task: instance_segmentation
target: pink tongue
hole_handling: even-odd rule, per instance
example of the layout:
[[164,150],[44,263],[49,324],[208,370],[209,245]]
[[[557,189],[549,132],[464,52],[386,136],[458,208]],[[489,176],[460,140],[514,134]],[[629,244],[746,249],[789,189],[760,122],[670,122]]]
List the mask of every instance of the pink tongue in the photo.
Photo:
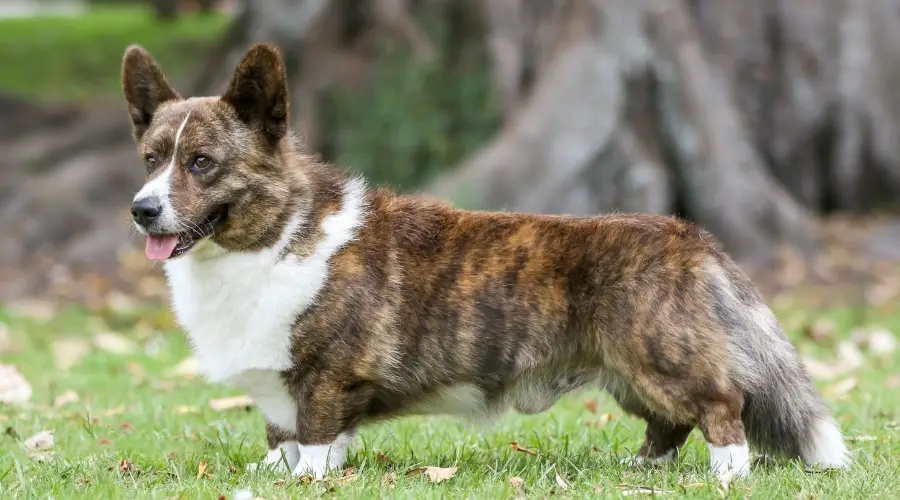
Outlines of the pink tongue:
[[164,260],[170,257],[178,243],[179,237],[176,235],[167,235],[163,236],[155,235],[149,235],[146,241],[145,253],[148,259],[155,260]]

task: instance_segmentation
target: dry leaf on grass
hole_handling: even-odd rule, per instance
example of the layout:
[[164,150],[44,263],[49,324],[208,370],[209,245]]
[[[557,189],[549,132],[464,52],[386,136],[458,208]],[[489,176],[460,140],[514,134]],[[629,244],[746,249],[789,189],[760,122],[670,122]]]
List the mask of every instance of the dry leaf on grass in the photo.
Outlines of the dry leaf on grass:
[[859,379],[855,377],[849,377],[827,388],[825,392],[829,395],[836,398],[845,396],[855,389],[858,385]]
[[188,357],[182,361],[177,365],[167,372],[167,376],[172,377],[194,378],[199,374],[200,368],[198,360],[193,357]]
[[121,473],[131,473],[136,472],[136,468],[132,462],[126,459],[121,459],[118,465],[118,471]]
[[568,485],[564,479],[560,476],[558,472],[555,475],[555,481],[558,487],[564,491],[568,489]]
[[424,474],[429,481],[433,483],[439,483],[453,477],[456,473],[458,469],[457,467],[444,468],[431,466],[427,466],[423,467],[416,467],[407,472],[408,475]]
[[819,344],[829,344],[833,342],[835,336],[836,328],[833,322],[827,321],[817,321],[806,325],[803,327],[803,334],[808,338]]
[[593,399],[589,399],[584,402],[584,405],[585,409],[593,413],[597,413],[598,411],[597,402]]
[[71,370],[90,350],[90,346],[85,340],[78,338],[65,338],[57,340],[52,343],[52,350],[54,358],[54,364],[57,369],[63,371]]
[[184,405],[179,405],[174,408],[173,411],[176,414],[188,414],[199,413],[199,409],[190,406]]
[[396,474],[393,472],[387,472],[382,478],[382,485],[388,487],[393,488],[396,483]]
[[876,441],[878,437],[867,435],[861,435],[857,436],[847,436],[845,439],[852,442],[865,442]]
[[515,490],[517,498],[525,498],[526,496],[525,482],[522,478],[513,476],[508,479],[510,487]]
[[381,450],[377,450],[375,456],[376,462],[385,465],[390,465],[392,464],[392,460],[384,454]]
[[882,328],[860,328],[855,330],[851,334],[851,342],[859,348],[867,350],[871,354],[877,357],[886,357],[896,350],[898,343],[896,336],[891,332]]
[[539,454],[538,450],[534,449],[530,449],[522,447],[515,441],[510,443],[510,446],[516,451],[522,452],[533,456],[537,456]]
[[45,451],[53,449],[55,445],[54,430],[43,430],[25,440],[24,445],[29,452],[34,452]]
[[127,411],[127,407],[123,406],[119,406],[111,409],[106,410],[99,415],[102,417],[107,417],[119,415],[124,413]]
[[195,479],[199,480],[204,477],[213,477],[206,472],[208,464],[204,459],[198,465],[198,471]]
[[833,363],[827,363],[808,357],[804,357],[803,361],[806,366],[807,371],[812,378],[819,380],[831,380],[848,374],[859,368],[865,364],[865,359],[862,353],[854,342],[848,341],[841,341],[836,348],[836,361]]
[[6,308],[10,310],[13,314],[41,322],[46,322],[56,316],[56,307],[54,303],[48,301],[33,299],[28,299],[11,302],[6,304]]
[[210,408],[217,411],[222,411],[234,409],[245,409],[250,408],[253,404],[252,399],[247,395],[241,395],[237,396],[211,400],[209,403]]
[[611,421],[615,419],[615,415],[607,412],[602,414],[596,419],[589,420],[585,421],[585,425],[591,427],[603,427],[607,425]]
[[4,323],[0,321],[0,354],[11,352],[13,347],[12,340],[9,330],[8,326]]
[[28,402],[32,396],[32,387],[15,366],[0,364],[0,403],[7,404],[23,404]]
[[78,395],[74,390],[68,390],[63,393],[57,396],[54,400],[54,407],[58,409],[71,404],[77,403],[80,399]]
[[120,355],[128,355],[138,351],[138,346],[134,341],[117,333],[111,332],[101,332],[93,335],[93,345],[97,348],[110,353]]
[[673,491],[646,486],[638,485],[621,484],[617,486],[623,496],[644,495],[652,495],[669,494],[673,493]]
[[126,368],[132,378],[133,383],[136,385],[140,385],[145,381],[146,377],[146,372],[143,366],[136,362],[130,362],[126,364]]

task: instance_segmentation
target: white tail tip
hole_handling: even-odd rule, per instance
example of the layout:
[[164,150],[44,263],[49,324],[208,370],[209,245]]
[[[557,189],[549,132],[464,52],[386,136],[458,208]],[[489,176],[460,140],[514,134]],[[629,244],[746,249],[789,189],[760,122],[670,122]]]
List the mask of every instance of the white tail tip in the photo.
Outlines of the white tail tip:
[[812,425],[812,430],[808,442],[802,444],[801,454],[804,461],[808,466],[814,466],[829,469],[845,468],[850,462],[850,454],[844,442],[843,436],[835,421],[829,418],[818,418]]

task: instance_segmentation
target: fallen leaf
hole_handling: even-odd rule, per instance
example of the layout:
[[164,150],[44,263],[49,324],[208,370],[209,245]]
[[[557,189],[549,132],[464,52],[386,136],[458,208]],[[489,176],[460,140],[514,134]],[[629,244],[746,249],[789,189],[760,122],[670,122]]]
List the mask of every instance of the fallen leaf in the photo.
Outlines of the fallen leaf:
[[127,473],[134,472],[134,464],[126,459],[121,459],[118,466],[118,471],[121,473]]
[[38,321],[44,323],[56,316],[56,305],[48,301],[35,299],[27,299],[8,303],[4,306],[16,315]]
[[133,424],[130,424],[132,423],[125,421],[127,422],[121,422],[120,425],[120,429],[124,430],[125,431],[129,431],[133,430]]
[[68,390],[57,396],[54,400],[54,407],[58,409],[71,404],[77,403],[79,400],[79,396],[74,390]]
[[55,443],[54,432],[53,430],[43,430],[36,434],[25,440],[24,445],[27,450],[32,452],[49,450],[54,448]]
[[897,347],[897,340],[895,336],[892,332],[883,329],[880,329],[870,332],[868,342],[868,348],[871,353],[877,356],[885,356],[892,353]]
[[54,364],[57,369],[63,371],[68,371],[78,363],[90,350],[89,345],[83,339],[75,338],[65,338],[54,341],[51,348],[54,356]]
[[805,325],[803,329],[803,335],[819,344],[827,344],[833,342],[835,336],[836,328],[835,324],[830,321],[818,321]]
[[457,467],[444,468],[432,466],[427,466],[423,467],[417,467],[412,469],[407,472],[408,475],[424,474],[429,481],[435,483],[439,483],[445,480],[449,479],[455,475],[458,469]]
[[585,421],[585,425],[592,427],[603,427],[607,425],[611,421],[615,418],[614,414],[606,412],[600,415],[598,419]]
[[174,408],[173,411],[176,414],[186,414],[199,413],[199,409],[189,406],[185,405],[181,405]]
[[379,449],[376,453],[375,457],[376,461],[377,462],[384,465],[390,465],[392,464],[392,460],[388,457],[380,450]]
[[592,399],[591,399],[584,401],[584,408],[593,413],[597,413],[598,409],[596,400]]
[[32,396],[32,387],[15,366],[0,364],[0,403],[9,404],[23,404],[28,402]]
[[117,333],[111,332],[100,332],[93,335],[93,345],[97,348],[110,353],[120,355],[127,355],[136,352],[138,348],[137,344],[132,340]]
[[113,440],[109,438],[102,438],[98,441],[100,445],[111,445],[113,442]]
[[538,456],[538,450],[521,447],[516,441],[510,443],[510,446],[516,451],[522,452],[534,456]]
[[526,496],[525,482],[521,477],[511,476],[508,480],[510,487],[514,489],[516,493],[516,498],[525,498]]
[[198,470],[197,474],[196,479],[199,480],[205,476],[207,476],[206,470],[208,466],[208,463],[204,460],[202,460],[198,465]]
[[555,475],[555,481],[558,487],[564,491],[568,489],[568,485],[565,481],[559,474],[558,471]]
[[245,409],[250,408],[253,404],[252,399],[246,395],[237,396],[211,400],[209,403],[210,408],[217,411],[223,411],[233,409]]
[[846,340],[839,343],[836,349],[837,361],[843,373],[848,373],[853,370],[860,368],[865,364],[865,357],[855,343]]
[[867,435],[860,435],[858,436],[847,436],[846,439],[848,441],[859,442],[863,442],[876,441],[878,437]]
[[826,389],[826,392],[833,397],[841,397],[846,395],[856,388],[859,382],[858,378],[854,377],[850,377],[841,381]]
[[284,479],[280,479],[273,482],[273,484],[274,486],[279,487],[283,486],[285,484],[285,480]]
[[617,486],[620,490],[620,492],[623,496],[642,495],[650,495],[667,494],[674,493],[671,491],[647,486],[621,484]]
[[382,485],[391,488],[393,488],[396,483],[396,474],[393,472],[387,472],[382,478]]
[[457,467],[444,468],[436,467],[426,467],[424,471],[425,476],[432,482],[439,483],[452,477],[455,475],[458,469]]
[[100,414],[101,417],[106,417],[115,416],[126,412],[127,408],[124,406],[119,406],[105,411]]
[[138,303],[136,299],[117,290],[111,290],[105,297],[106,306],[113,312],[119,314],[125,314],[136,309]]
[[168,377],[177,376],[185,378],[194,378],[200,373],[200,368],[198,360],[193,357],[188,357],[181,362],[168,372]]
[[810,357],[804,357],[803,361],[810,376],[811,377],[818,380],[832,380],[846,375],[859,368],[865,364],[865,359],[862,353],[854,342],[850,341],[841,341],[836,348],[836,361],[833,363],[826,363]]
[[126,364],[126,368],[132,377],[133,382],[135,385],[139,385],[143,383],[146,378],[146,372],[143,366],[136,362],[130,362]]
[[9,330],[8,326],[4,323],[0,321],[0,354],[11,352],[13,345],[11,336]]

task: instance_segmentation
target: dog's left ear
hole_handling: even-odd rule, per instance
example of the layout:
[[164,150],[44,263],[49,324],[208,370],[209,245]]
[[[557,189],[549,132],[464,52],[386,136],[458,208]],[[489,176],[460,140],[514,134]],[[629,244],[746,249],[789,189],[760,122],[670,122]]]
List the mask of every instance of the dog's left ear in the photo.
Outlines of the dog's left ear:
[[265,136],[272,145],[286,135],[288,129],[289,109],[287,82],[280,53],[275,46],[268,44],[257,44],[250,49],[240,62],[222,99],[234,108],[240,119]]

